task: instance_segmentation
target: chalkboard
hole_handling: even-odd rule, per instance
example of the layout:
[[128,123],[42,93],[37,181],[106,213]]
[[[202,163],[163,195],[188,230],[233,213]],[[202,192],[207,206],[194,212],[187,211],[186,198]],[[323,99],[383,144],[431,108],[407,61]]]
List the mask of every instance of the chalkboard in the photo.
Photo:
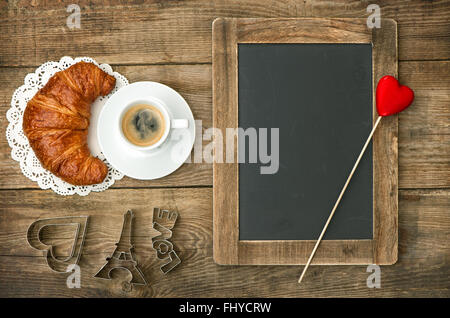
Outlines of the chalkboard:
[[[245,143],[246,163],[239,163],[239,239],[244,240],[312,240],[317,238],[322,229],[359,152],[372,128],[372,46],[368,44],[238,44],[238,76],[239,128],[279,128],[279,170],[273,174],[260,174],[261,163],[249,163],[249,137],[238,142]],[[323,239],[373,239],[373,224],[372,147],[370,144]]]
[[[305,264],[355,161],[377,118],[375,103],[375,83],[384,75],[397,75],[397,27],[395,21],[382,18],[380,29],[368,29],[365,19],[291,18],[253,19],[218,18],[213,23],[212,51],[213,55],[213,123],[215,130],[215,145],[221,136],[226,142],[222,152],[215,148],[213,168],[213,254],[215,262],[221,264]],[[398,153],[397,148],[398,118],[394,116],[386,118],[379,126],[314,257],[313,264],[393,264],[397,261],[398,233]],[[238,132],[233,140],[226,132],[230,129]],[[231,160],[229,149],[235,151]]]

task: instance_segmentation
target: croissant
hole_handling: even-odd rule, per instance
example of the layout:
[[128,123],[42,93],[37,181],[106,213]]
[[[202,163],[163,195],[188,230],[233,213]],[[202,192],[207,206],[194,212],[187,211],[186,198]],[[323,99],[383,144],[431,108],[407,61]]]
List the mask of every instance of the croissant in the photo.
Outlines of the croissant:
[[107,95],[115,86],[115,78],[111,76],[92,63],[79,62],[63,71],[58,72],[50,78],[46,85],[36,93],[28,103],[23,116],[23,130],[36,156],[40,161],[43,167],[70,184],[77,185],[88,185],[101,183],[107,175],[107,166],[99,159],[92,156],[87,144],[87,138],[90,115],[90,107],[97,97]]

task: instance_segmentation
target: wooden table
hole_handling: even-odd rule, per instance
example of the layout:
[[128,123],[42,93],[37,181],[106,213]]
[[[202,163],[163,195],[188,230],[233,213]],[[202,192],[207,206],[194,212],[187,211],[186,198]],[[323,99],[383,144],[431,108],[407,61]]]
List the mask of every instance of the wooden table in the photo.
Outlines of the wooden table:
[[[191,105],[195,118],[203,120],[203,130],[212,125],[211,82],[211,22],[217,17],[367,17],[366,7],[370,2],[356,1],[270,1],[266,0],[216,1],[128,1],[111,0],[97,1],[78,0],[81,10],[81,28],[72,30],[66,26],[67,6],[75,1],[20,0],[0,2],[0,123],[3,136],[0,140],[0,296],[64,296],[229,297],[376,296],[450,296],[450,57],[450,1],[380,1],[382,17],[397,19],[399,32],[399,80],[413,88],[417,96],[413,106],[399,116],[399,261],[394,266],[382,266],[381,289],[371,289],[366,286],[367,277],[366,266],[312,266],[300,288],[297,281],[301,266],[221,266],[214,264],[212,257],[212,166],[208,164],[186,164],[173,174],[160,180],[142,181],[124,178],[107,191],[83,196],[62,197],[49,190],[42,190],[22,174],[18,163],[11,159],[5,132],[8,123],[5,116],[13,91],[22,84],[25,76],[43,62],[66,56],[90,56],[102,63],[109,63],[132,82],[146,80],[162,82],[179,91]],[[53,273],[47,266],[41,252],[31,249],[26,242],[26,229],[33,221],[44,216],[92,215],[81,260],[81,289],[66,288],[66,274]],[[116,274],[114,280],[106,281],[92,278],[114,248],[120,234],[124,212],[129,208],[135,211],[137,221],[133,237],[137,259],[150,285],[143,287],[122,284],[123,273]],[[174,231],[173,241],[183,263],[165,277],[159,271],[159,263],[151,246],[151,215],[153,205],[177,209],[181,215]],[[52,240],[63,240],[68,237],[62,236]]]

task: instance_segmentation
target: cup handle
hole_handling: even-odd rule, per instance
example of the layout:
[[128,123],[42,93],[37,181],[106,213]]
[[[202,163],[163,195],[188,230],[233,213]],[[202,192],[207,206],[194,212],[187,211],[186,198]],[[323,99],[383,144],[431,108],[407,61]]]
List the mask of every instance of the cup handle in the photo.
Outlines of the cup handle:
[[171,122],[171,128],[178,129],[188,128],[189,126],[189,121],[186,119],[173,119]]

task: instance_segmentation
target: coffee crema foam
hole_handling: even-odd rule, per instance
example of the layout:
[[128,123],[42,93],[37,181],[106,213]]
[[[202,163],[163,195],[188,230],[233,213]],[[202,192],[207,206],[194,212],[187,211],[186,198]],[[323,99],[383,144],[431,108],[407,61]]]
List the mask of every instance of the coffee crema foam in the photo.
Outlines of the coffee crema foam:
[[158,142],[164,134],[166,125],[163,114],[161,112],[157,107],[147,104],[137,104],[127,110],[122,119],[122,131],[124,135],[132,144],[143,147],[152,145]]

